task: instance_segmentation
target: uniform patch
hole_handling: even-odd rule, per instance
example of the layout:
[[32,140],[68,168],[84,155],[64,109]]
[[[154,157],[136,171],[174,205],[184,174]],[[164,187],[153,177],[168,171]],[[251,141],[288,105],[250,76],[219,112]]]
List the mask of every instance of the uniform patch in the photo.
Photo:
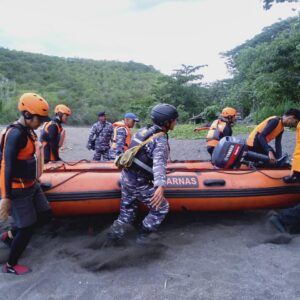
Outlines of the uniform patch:
[[167,187],[171,188],[175,187],[178,188],[186,188],[199,187],[199,185],[198,178],[195,176],[167,176]]

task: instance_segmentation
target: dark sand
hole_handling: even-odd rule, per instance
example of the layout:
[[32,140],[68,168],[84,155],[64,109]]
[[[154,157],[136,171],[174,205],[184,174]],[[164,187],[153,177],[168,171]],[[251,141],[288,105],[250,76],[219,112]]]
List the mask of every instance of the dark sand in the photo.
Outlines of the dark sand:
[[[115,248],[100,248],[106,229],[116,216],[100,216],[56,219],[45,228],[38,230],[20,262],[32,267],[33,273],[22,277],[0,273],[0,299],[71,299],[188,299],[258,299],[300,299],[300,287],[299,283],[300,271],[300,236],[294,235],[290,244],[281,244],[285,237],[278,237],[275,232],[265,226],[266,211],[249,211],[225,213],[193,213],[169,214],[162,226],[159,234],[160,238],[149,247],[141,247],[134,244],[135,231],[131,233],[125,244]],[[68,128],[68,137],[65,150],[62,155],[65,160],[75,160],[92,157],[92,153],[84,148],[89,128]],[[171,159],[202,159],[207,158],[204,141],[171,140]],[[291,153],[294,146],[294,133],[286,133],[284,139],[284,151]],[[8,251],[3,244],[0,250],[1,263],[6,260]],[[278,243],[271,243],[275,237]],[[2,229],[7,225],[1,225]]]

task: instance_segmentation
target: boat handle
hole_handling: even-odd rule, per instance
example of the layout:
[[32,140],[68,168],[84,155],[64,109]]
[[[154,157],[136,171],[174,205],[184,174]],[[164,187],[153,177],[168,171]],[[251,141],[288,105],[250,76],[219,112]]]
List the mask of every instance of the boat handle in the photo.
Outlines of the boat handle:
[[226,182],[224,179],[206,179],[208,180],[204,180],[203,182],[205,186],[225,186]]

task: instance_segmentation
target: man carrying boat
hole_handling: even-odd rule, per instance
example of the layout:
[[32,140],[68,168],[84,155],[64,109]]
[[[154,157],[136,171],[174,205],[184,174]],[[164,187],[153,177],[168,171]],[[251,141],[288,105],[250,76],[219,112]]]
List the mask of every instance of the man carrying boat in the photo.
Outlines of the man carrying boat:
[[143,145],[137,153],[131,166],[122,170],[121,177],[121,186],[122,194],[120,212],[118,219],[113,224],[110,228],[108,235],[109,240],[114,241],[123,237],[129,225],[133,223],[135,219],[138,202],[145,204],[148,208],[149,212],[142,222],[140,228],[137,242],[142,243],[148,239],[150,233],[155,232],[164,219],[169,210],[169,204],[164,196],[164,192],[167,182],[166,171],[166,167],[169,154],[169,148],[167,132],[175,128],[178,116],[178,112],[174,106],[167,104],[158,104],[151,111],[152,126],[148,128],[142,128],[135,134],[128,151],[143,143]]
[[111,147],[110,156],[111,159],[114,159],[127,150],[131,142],[132,135],[131,130],[134,126],[136,122],[139,122],[139,118],[133,113],[129,112],[124,115],[124,120],[113,123],[113,139]]
[[21,96],[18,106],[21,116],[18,121],[10,125],[2,132],[1,141],[1,151],[2,155],[1,166],[1,189],[2,197],[0,205],[0,218],[3,222],[7,219],[11,211],[16,226],[11,230],[3,233],[1,239],[10,249],[9,259],[2,269],[3,273],[9,273],[18,275],[22,275],[30,272],[30,268],[18,264],[18,260],[27,246],[33,233],[35,227],[40,226],[50,221],[52,214],[49,204],[39,184],[38,180],[43,170],[43,152],[41,143],[38,140],[34,130],[38,128],[43,122],[51,120],[48,116],[49,110],[48,104],[40,95],[33,93],[26,93]]
[[61,160],[59,154],[59,150],[62,146],[65,138],[65,131],[62,126],[62,124],[66,124],[68,120],[69,116],[71,116],[71,112],[70,108],[63,104],[55,106],[55,117],[49,122],[45,123],[40,136],[40,140],[44,146],[44,155],[45,163],[48,163],[50,161],[57,161]]
[[[269,218],[269,222],[280,232],[284,233],[288,231],[288,229],[300,224],[300,203],[294,207],[282,210],[280,213],[275,213]],[[283,178],[283,181],[288,184],[300,183],[300,121],[299,123],[300,117],[300,110],[295,109],[293,112],[298,121],[298,124],[296,130],[296,145],[293,153],[292,166],[291,174]]]
[[[282,135],[284,131],[284,127],[296,127],[300,119],[300,110],[291,108],[281,117],[273,116],[266,119],[254,128],[254,129],[250,134],[247,140],[247,144],[250,150],[261,154],[268,155],[271,164],[275,164],[276,160],[282,156],[282,144],[281,146]],[[274,139],[275,139],[275,151],[268,143]]]
[[111,141],[113,136],[113,127],[111,123],[107,121],[106,117],[106,113],[103,111],[98,113],[98,122],[94,124],[93,125],[88,139],[87,148],[89,150],[95,150],[94,157],[93,155],[93,160],[98,161],[102,160],[107,162],[110,158],[109,152],[110,146]]
[[208,133],[206,138],[207,142],[207,149],[208,153],[212,156],[212,154],[215,148],[219,142],[222,137],[227,136],[232,136],[232,127],[236,119],[237,112],[234,108],[228,107],[227,107],[222,110],[221,114],[217,120],[213,121],[210,127],[205,127],[195,128],[194,131],[197,131],[208,130]]

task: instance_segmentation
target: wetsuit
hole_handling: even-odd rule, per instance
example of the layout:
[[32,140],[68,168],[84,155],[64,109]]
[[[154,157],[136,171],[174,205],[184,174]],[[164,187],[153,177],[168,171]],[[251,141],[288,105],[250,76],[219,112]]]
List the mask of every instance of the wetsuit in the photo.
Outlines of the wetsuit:
[[60,156],[59,155],[59,148],[61,136],[62,131],[63,131],[62,127],[61,122],[58,118],[54,118],[53,120],[48,123],[46,123],[41,133],[40,140],[44,145],[44,155],[45,163],[49,162],[50,161],[57,161],[61,160]]
[[36,134],[31,130],[20,124],[16,124],[9,128],[5,136],[2,152],[1,171],[1,188],[2,198],[6,198],[11,199],[12,211],[12,215],[15,222],[15,227],[11,230],[14,237],[11,244],[11,250],[9,255],[8,264],[12,266],[16,265],[19,258],[25,249],[32,235],[35,226],[44,224],[50,220],[52,215],[50,207],[46,198],[34,174],[33,165],[36,149],[35,145],[37,138]]
[[284,127],[281,118],[277,117],[270,117],[258,125],[250,134],[247,140],[247,144],[250,149],[255,152],[267,155],[270,151],[274,151],[272,147],[268,143],[275,138],[275,153],[274,153],[276,158],[280,158],[282,155],[282,144],[281,146],[282,135],[284,131]]

